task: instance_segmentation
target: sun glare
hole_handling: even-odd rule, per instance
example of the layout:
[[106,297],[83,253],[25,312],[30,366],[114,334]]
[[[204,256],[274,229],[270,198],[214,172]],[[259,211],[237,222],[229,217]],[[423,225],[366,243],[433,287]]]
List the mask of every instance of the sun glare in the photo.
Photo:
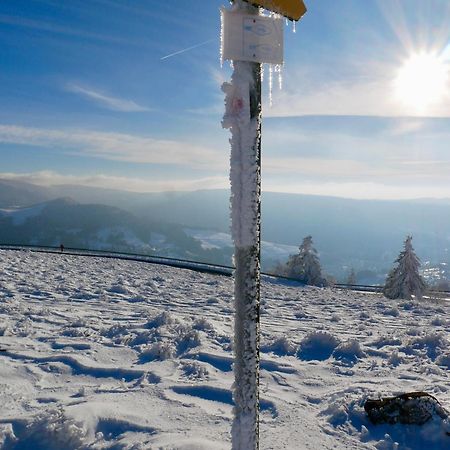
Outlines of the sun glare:
[[436,104],[443,100],[448,89],[449,73],[449,68],[447,63],[440,57],[434,54],[428,53],[418,53],[411,56],[399,69],[395,82],[395,91],[397,99],[406,106],[413,108],[416,112],[425,113],[431,106]]

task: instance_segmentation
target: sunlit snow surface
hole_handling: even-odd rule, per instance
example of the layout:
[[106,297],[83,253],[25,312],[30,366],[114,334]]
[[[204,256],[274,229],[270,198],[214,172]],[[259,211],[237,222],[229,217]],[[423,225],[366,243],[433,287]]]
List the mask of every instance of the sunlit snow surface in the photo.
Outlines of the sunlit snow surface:
[[[205,449],[230,449],[232,362],[232,279],[148,264],[93,258],[0,251],[0,449]],[[378,295],[284,285],[266,279],[262,287],[261,449],[450,449],[449,423],[438,420],[421,427],[397,425],[374,426],[367,421],[362,406],[365,398],[422,389],[434,395],[450,410],[450,317],[448,304],[389,301]]]

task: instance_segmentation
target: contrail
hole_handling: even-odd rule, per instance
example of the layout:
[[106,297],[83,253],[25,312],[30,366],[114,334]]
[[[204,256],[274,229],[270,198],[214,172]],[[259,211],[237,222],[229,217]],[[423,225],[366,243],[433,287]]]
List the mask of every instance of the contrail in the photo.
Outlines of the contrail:
[[178,51],[167,55],[160,58],[160,60],[164,60],[169,58],[180,54],[186,52],[204,45],[214,41],[216,39],[210,39],[208,40],[195,45],[189,47]]

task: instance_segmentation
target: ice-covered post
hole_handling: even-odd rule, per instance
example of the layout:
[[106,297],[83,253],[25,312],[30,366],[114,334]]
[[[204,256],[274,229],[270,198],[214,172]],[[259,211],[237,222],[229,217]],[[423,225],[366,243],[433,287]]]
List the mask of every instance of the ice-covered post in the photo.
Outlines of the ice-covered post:
[[234,0],[232,10],[222,9],[222,58],[233,60],[233,72],[230,83],[224,83],[222,88],[226,95],[225,102],[226,109],[222,124],[231,131],[231,151],[230,166],[232,236],[234,243],[235,280],[234,367],[235,380],[233,385],[234,415],[232,430],[232,450],[259,450],[259,347],[260,325],[260,276],[261,192],[261,63],[283,64],[283,39],[282,18],[261,16],[259,8],[250,4],[257,4],[281,14],[286,4],[295,5],[296,10],[304,6],[301,0],[248,0]]
[[[223,89],[226,94],[226,110],[223,125],[231,130],[231,166],[230,170],[232,235],[235,246],[234,260],[235,264],[235,281],[234,366],[235,380],[233,390],[234,404],[234,419],[232,429],[232,450],[251,450],[259,448],[259,389],[259,330],[260,286],[260,200],[261,184],[260,180],[261,116],[261,63],[254,62],[234,60],[231,82],[223,84]],[[258,8],[237,0],[231,13],[259,14]]]

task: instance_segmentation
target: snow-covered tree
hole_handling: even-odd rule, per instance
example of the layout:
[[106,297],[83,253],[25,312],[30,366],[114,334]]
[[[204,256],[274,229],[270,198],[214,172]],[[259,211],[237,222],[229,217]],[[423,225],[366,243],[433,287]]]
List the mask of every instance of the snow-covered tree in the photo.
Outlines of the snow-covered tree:
[[308,285],[325,286],[327,283],[325,279],[322,275],[322,271],[317,251],[313,246],[312,236],[308,236],[303,239],[303,241],[299,249],[299,254],[290,256],[285,269],[286,276],[298,279]]
[[426,288],[426,283],[419,274],[420,260],[416,255],[412,246],[412,236],[407,236],[404,244],[404,248],[396,260],[396,264],[389,273],[386,280],[384,290],[384,294],[387,298],[394,299],[400,298],[405,299],[409,299],[413,296],[420,299],[423,295]]

